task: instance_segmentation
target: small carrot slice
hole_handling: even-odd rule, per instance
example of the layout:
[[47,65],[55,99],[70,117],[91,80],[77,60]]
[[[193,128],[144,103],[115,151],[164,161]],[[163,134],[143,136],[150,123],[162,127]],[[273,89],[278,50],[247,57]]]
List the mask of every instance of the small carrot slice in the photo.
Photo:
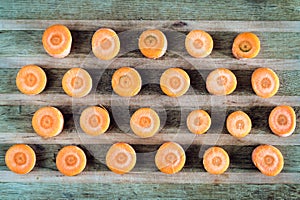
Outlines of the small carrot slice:
[[233,55],[238,59],[247,58],[253,58],[257,56],[260,50],[260,41],[258,37],[254,33],[248,32],[243,32],[245,33],[240,33],[235,39],[233,43],[232,50]]
[[61,149],[58,153],[56,157],[56,165],[58,170],[63,174],[67,176],[74,176],[80,174],[84,169],[86,165],[87,159],[86,161],[86,156],[83,150],[76,146],[69,145],[71,146],[66,146]]
[[251,119],[250,118],[245,112],[241,111],[236,111],[232,113],[227,117],[226,124],[227,129],[230,134],[235,137],[240,138],[244,137],[250,133],[252,125]]
[[179,68],[169,68],[161,75],[160,82],[160,86],[163,92],[167,95],[173,97],[178,97],[183,95],[188,91],[190,84],[190,79],[188,74],[183,70]]
[[46,75],[43,69],[38,66],[34,65],[26,65],[21,68],[18,72],[16,78],[16,85],[20,92],[30,95],[35,95],[40,93],[44,90],[46,85],[47,79]]
[[49,55],[54,57],[57,58],[63,58],[70,54],[71,47],[72,41],[72,37],[71,33],[67,27],[63,25],[59,24],[57,24],[49,27],[45,30],[42,39],[43,46],[45,50]]
[[203,165],[207,172],[217,175],[218,174],[222,174],[228,169],[230,161],[227,152],[223,149],[219,147],[212,147],[205,151],[203,158]]
[[104,133],[108,128],[110,123],[110,119],[109,114],[106,109],[96,106],[92,106],[87,108],[81,113],[80,120],[80,126],[83,131],[88,134],[94,136]]
[[279,79],[276,73],[272,70],[268,68],[257,68],[253,73],[251,79],[252,87],[255,93],[259,96],[263,98],[268,98],[274,96],[277,92],[279,88],[280,82],[279,84]]
[[53,107],[45,107],[38,109],[34,114],[32,120],[32,125],[35,132],[39,135],[45,138],[53,137],[61,133],[64,123],[64,119],[62,114],[57,108]]
[[167,41],[166,37],[162,31],[155,29],[151,29],[145,31],[140,35],[138,43],[140,51],[144,56],[149,58],[156,59],[162,57],[165,53],[167,49]]
[[117,56],[120,50],[120,41],[118,36],[114,30],[107,28],[101,28],[95,32],[92,38],[92,50],[95,56],[100,59],[103,60],[110,60]]
[[206,87],[209,93],[216,95],[227,95],[232,93],[236,88],[237,84],[237,80],[235,76],[230,70],[223,68],[218,68],[210,73],[207,78],[206,81]]
[[193,30],[186,36],[185,43],[185,47],[188,53],[192,56],[197,58],[201,58],[206,57],[210,54],[211,54],[213,47],[213,41],[211,36],[207,32],[200,30]]
[[194,110],[188,115],[187,120],[187,126],[190,131],[195,134],[202,134],[206,132],[207,132],[211,125],[211,119],[209,115],[206,111],[202,110]]
[[106,164],[111,171],[118,174],[124,174],[130,172],[134,167],[136,163],[136,155],[135,151],[130,145],[126,143],[120,142],[121,143],[116,143],[111,146],[106,155]]
[[178,144],[174,142],[167,142],[163,144],[162,144],[158,150],[155,157],[155,163],[158,169],[162,172],[168,174],[173,174],[179,172],[184,166],[186,159],[186,157],[184,149]]
[[143,138],[146,138],[151,137],[158,132],[160,125],[160,119],[158,115],[153,109],[149,108],[139,108],[131,117],[130,122],[130,126],[133,132],[137,135]]
[[30,172],[34,167],[36,162],[36,156],[34,151],[30,146],[23,144],[18,144],[11,146],[7,151],[5,157],[5,162],[8,168],[12,171],[18,174],[26,174]]
[[257,147],[256,147],[252,153],[252,160],[254,164],[264,175],[271,176],[275,176],[280,173],[283,168],[284,164],[284,159],[280,151],[280,150],[273,146],[269,145],[261,145]]
[[88,72],[85,70],[81,68],[72,68],[64,74],[62,81],[62,87],[66,94],[73,97],[83,97],[87,95],[91,91],[92,87],[92,79]]
[[296,127],[296,116],[295,112],[292,107],[286,105],[282,105],[274,108],[270,113],[268,123],[269,121],[269,126],[273,133],[279,136],[284,137],[290,136],[294,131]]
[[123,67],[115,71],[112,77],[112,81],[111,81],[114,92],[121,96],[126,97],[131,97],[137,95],[141,88],[142,84],[142,80],[140,74],[135,69],[128,67]]

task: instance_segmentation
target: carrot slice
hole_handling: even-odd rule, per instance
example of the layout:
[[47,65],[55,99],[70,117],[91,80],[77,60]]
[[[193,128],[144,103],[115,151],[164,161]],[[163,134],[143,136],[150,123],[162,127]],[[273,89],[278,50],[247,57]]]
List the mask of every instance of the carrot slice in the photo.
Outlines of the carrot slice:
[[207,78],[206,81],[206,87],[209,92],[210,93],[216,95],[227,95],[232,93],[236,88],[237,84],[237,80],[235,76],[230,70],[223,68],[218,68],[210,73]]
[[139,108],[131,117],[130,122],[130,126],[133,132],[137,135],[143,138],[146,138],[151,137],[158,132],[160,125],[160,119],[158,115],[153,109],[149,108]]
[[219,147],[212,147],[205,151],[203,158],[203,164],[206,171],[212,174],[221,174],[225,172],[228,169],[229,165],[229,157],[226,151],[223,149]]
[[244,137],[250,133],[252,125],[251,119],[250,118],[245,112],[241,111],[236,111],[232,113],[227,117],[226,124],[227,129],[230,134],[235,137],[240,138]]
[[245,33],[240,33],[235,39],[233,43],[232,50],[233,55],[238,59],[245,58],[253,58],[257,56],[260,50],[260,41],[258,37],[254,33],[248,32],[243,32]]
[[36,162],[36,156],[34,151],[30,146],[23,144],[18,144],[11,146],[7,151],[5,157],[5,162],[8,168],[12,171],[18,174],[26,174],[30,172],[34,167]]
[[169,68],[161,75],[160,82],[160,86],[163,92],[167,95],[173,97],[178,97],[183,95],[188,91],[190,84],[190,79],[188,74],[183,70],[179,68]]
[[121,143],[116,143],[111,146],[106,155],[106,163],[109,169],[113,172],[119,174],[124,174],[130,172],[134,167],[136,163],[136,155],[135,151],[129,144],[120,142]]
[[185,43],[185,47],[188,53],[192,56],[197,58],[201,58],[206,57],[210,54],[211,54],[213,47],[213,42],[212,38],[207,32],[200,30],[193,30],[186,36]]
[[128,67],[123,67],[115,71],[112,77],[112,81],[111,81],[114,92],[121,96],[126,97],[131,97],[137,95],[141,88],[142,84],[142,80],[139,73],[135,69]]
[[252,87],[255,93],[259,96],[263,98],[268,98],[274,96],[277,92],[279,88],[280,82],[279,84],[279,79],[276,73],[272,70],[268,68],[257,68],[253,73],[251,79]]
[[270,113],[268,123],[269,121],[269,126],[273,133],[279,136],[284,137],[290,136],[294,131],[296,127],[296,116],[295,112],[292,107],[286,105],[282,105],[274,108]]
[[54,57],[57,58],[63,58],[69,55],[71,48],[72,40],[72,36],[69,30],[66,26],[60,24],[56,24],[49,27],[45,30],[42,39],[43,46],[45,50],[49,55]]
[[264,175],[271,176],[275,176],[280,173],[283,168],[284,164],[284,159],[280,151],[280,150],[273,146],[269,145],[261,145],[257,147],[256,147],[252,153],[252,160],[254,164]]
[[46,75],[43,69],[38,66],[34,65],[26,65],[21,68],[18,72],[16,78],[16,85],[17,87],[22,93],[30,95],[35,95],[40,93],[44,90],[46,85],[47,79]]
[[140,35],[138,43],[141,53],[146,57],[155,59],[158,58],[162,57],[165,53],[167,49],[167,41],[166,37],[162,31],[155,29],[151,29],[145,31]]
[[120,41],[118,36],[114,30],[107,28],[101,28],[95,32],[92,38],[92,50],[95,56],[100,59],[103,60],[110,60],[114,58],[119,53],[120,49]]
[[69,145],[71,146],[66,146],[61,149],[58,153],[56,159],[56,165],[58,170],[63,174],[67,176],[74,176],[80,174],[84,169],[86,165],[87,159],[86,161],[86,156],[83,150],[76,146]]
[[32,125],[35,132],[39,135],[45,138],[53,137],[61,133],[64,123],[64,119],[62,114],[57,108],[53,107],[45,107],[38,109],[34,114],[32,120]]
[[186,157],[184,149],[178,144],[174,142],[167,142],[163,144],[162,144],[158,150],[155,157],[155,163],[158,169],[162,172],[168,174],[173,174],[179,172],[184,166],[186,159]]
[[211,119],[209,115],[206,111],[202,110],[194,110],[188,115],[187,120],[187,126],[190,131],[195,134],[202,134],[206,132],[207,132],[210,127],[211,123]]
[[94,136],[101,134],[107,131],[108,128],[110,123],[110,119],[109,114],[106,109],[96,106],[92,106],[87,108],[81,113],[80,120],[80,126],[83,131],[88,134]]
[[66,94],[73,97],[83,97],[85,96],[91,91],[92,87],[92,81],[91,77],[87,71],[81,68],[72,68],[64,74],[62,81],[62,87]]

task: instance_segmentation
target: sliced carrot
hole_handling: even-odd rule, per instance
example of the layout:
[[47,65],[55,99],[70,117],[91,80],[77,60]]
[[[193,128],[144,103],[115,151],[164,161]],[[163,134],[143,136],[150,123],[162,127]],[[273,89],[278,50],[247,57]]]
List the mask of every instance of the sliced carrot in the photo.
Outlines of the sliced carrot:
[[268,145],[261,145],[257,147],[256,147],[252,153],[252,160],[254,164],[264,175],[271,176],[275,176],[280,173],[283,168],[284,164],[284,159],[279,149],[275,148],[274,146]]
[[213,47],[213,42],[212,38],[207,32],[200,30],[193,30],[186,36],[185,43],[185,47],[188,53],[192,56],[198,58],[202,58],[207,56],[210,54],[211,54]]
[[212,174],[221,174],[225,172],[228,169],[230,161],[227,152],[223,149],[219,147],[212,147],[205,151],[203,158],[203,164],[206,171]]
[[187,126],[189,130],[193,133],[198,134],[202,134],[206,132],[207,132],[210,127],[211,123],[211,119],[209,115],[206,111],[202,110],[194,110],[188,115],[187,120]]
[[257,68],[253,73],[251,79],[252,87],[255,93],[259,96],[263,98],[268,98],[274,96],[277,92],[279,88],[280,82],[279,84],[279,79],[276,73],[272,70],[268,68]]
[[11,146],[7,151],[5,157],[5,162],[8,168],[12,171],[18,174],[26,174],[30,172],[34,167],[36,162],[36,156],[34,151],[30,146],[23,144],[18,144]]
[[35,65],[26,65],[21,68],[18,72],[16,78],[16,83],[17,87],[22,93],[30,95],[35,95],[40,93],[44,90],[46,85],[47,79],[46,75],[43,69]]
[[160,125],[160,119],[158,115],[153,109],[149,108],[139,108],[131,117],[130,122],[130,126],[133,132],[137,135],[143,138],[146,138],[151,137],[158,132]]
[[111,81],[114,92],[121,96],[126,97],[131,97],[137,95],[141,88],[142,84],[142,80],[139,73],[135,69],[128,67],[123,67],[114,72],[114,73],[112,77],[112,81]]
[[296,127],[296,116],[295,112],[292,107],[286,105],[282,105],[274,108],[270,113],[268,123],[269,121],[269,126],[273,133],[279,136],[284,137],[290,136],[294,131]]
[[236,111],[232,113],[227,117],[226,124],[227,129],[230,134],[235,137],[240,138],[244,137],[250,133],[252,125],[251,119],[250,118],[245,112],[241,111]]
[[34,114],[32,120],[32,125],[35,132],[39,135],[45,138],[53,137],[61,133],[64,123],[64,119],[62,114],[57,108],[53,107],[45,107],[38,109]]
[[72,37],[71,33],[67,27],[63,25],[59,24],[58,24],[50,26],[46,29],[43,35],[42,40],[43,46],[45,50],[49,55],[54,57],[57,58],[62,58],[66,57],[70,53],[72,42]]
[[165,53],[167,49],[167,41],[166,37],[162,31],[155,29],[151,29],[145,31],[140,35],[138,43],[141,53],[146,57],[155,59],[158,58],[162,57]]
[[188,74],[183,70],[179,68],[169,68],[161,75],[160,82],[160,86],[163,92],[167,95],[173,97],[178,97],[183,95],[188,91],[190,84],[190,79]]
[[235,39],[233,43],[232,50],[233,55],[238,59],[245,58],[253,58],[257,56],[260,50],[260,41],[258,37],[254,33],[248,32],[243,32],[245,33],[240,33]]
[[209,93],[216,95],[227,95],[232,93],[236,88],[237,84],[237,80],[235,76],[230,70],[224,68],[220,68],[211,72],[208,76],[206,80],[206,87]]
[[111,146],[106,155],[106,164],[111,171],[118,174],[124,174],[130,172],[134,167],[136,163],[136,155],[135,151],[129,144],[120,142],[121,143],[116,143]]
[[173,174],[179,172],[184,166],[186,159],[186,157],[184,149],[178,144],[174,142],[167,142],[163,144],[162,144],[158,150],[155,157],[155,163],[158,169],[162,172],[168,174]]
[[64,74],[62,81],[62,87],[66,94],[73,97],[83,97],[85,96],[91,91],[92,87],[92,79],[88,72],[85,70],[81,68],[72,68]]

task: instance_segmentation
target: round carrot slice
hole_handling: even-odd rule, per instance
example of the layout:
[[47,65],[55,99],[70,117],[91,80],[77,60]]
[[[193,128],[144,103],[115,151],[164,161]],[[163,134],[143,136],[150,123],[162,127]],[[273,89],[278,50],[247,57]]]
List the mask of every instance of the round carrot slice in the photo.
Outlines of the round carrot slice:
[[252,87],[255,93],[259,96],[263,98],[268,98],[274,96],[277,92],[279,88],[280,82],[279,84],[279,79],[276,73],[272,70],[268,68],[257,68],[253,73],[251,79]]
[[58,153],[56,159],[56,165],[58,170],[63,174],[67,176],[74,176],[80,174],[84,169],[86,165],[87,159],[86,161],[86,156],[83,150],[76,146],[64,146]]
[[220,68],[211,72],[208,76],[206,82],[206,87],[209,93],[216,95],[227,95],[232,93],[236,88],[237,84],[237,80],[235,76],[230,70],[224,68]]
[[53,137],[57,135],[62,131],[64,123],[64,119],[62,114],[57,108],[53,107],[45,107],[38,109],[34,114],[32,120],[32,125],[35,132],[39,135],[45,138]]
[[23,144],[18,144],[11,146],[7,151],[5,157],[5,162],[8,168],[12,171],[18,174],[26,174],[30,172],[34,167],[36,162],[36,156],[34,151],[30,146]]
[[205,151],[203,158],[203,164],[206,171],[212,174],[221,174],[225,172],[228,169],[229,165],[229,157],[226,151],[223,149],[219,147],[212,147]]
[[183,149],[180,145],[174,142],[167,142],[162,145],[161,145],[156,154],[155,159],[155,163],[158,169],[162,172],[168,174],[173,174],[179,172],[184,166],[186,159],[185,151]]
[[160,125],[160,119],[158,115],[155,111],[150,108],[140,108],[133,114],[130,120],[130,126],[133,132],[137,135],[143,138],[146,138],[151,137],[158,132]]
[[116,143],[111,146],[106,155],[106,163],[109,169],[115,173],[120,174],[124,174],[130,172],[134,167],[136,163],[136,154],[134,149],[128,144],[120,142],[121,143]]
[[235,111],[229,115],[226,121],[226,126],[228,131],[231,135],[235,137],[240,138],[244,137],[250,133],[252,125],[250,117],[244,112],[242,111]]
[[141,52],[145,57],[152,58],[154,59],[162,57],[165,53],[167,49],[167,41],[166,37],[162,31],[155,29],[151,29],[153,30],[147,30],[142,33],[139,38],[138,44]]
[[232,50],[233,55],[238,59],[245,58],[253,58],[257,56],[260,50],[260,41],[258,37],[254,34],[250,32],[243,32],[245,33],[240,33],[235,39],[233,43]]
[[87,108],[81,113],[80,120],[80,126],[83,131],[88,134],[94,136],[104,133],[108,129],[110,122],[110,120],[109,113],[103,108],[95,106],[92,106]]
[[279,136],[284,137],[290,136],[294,131],[296,127],[296,116],[295,112],[292,107],[284,105],[282,105],[274,108],[271,112],[269,116],[269,126],[273,133]]
[[275,176],[280,173],[283,168],[284,164],[284,159],[281,153],[278,149],[273,146],[269,145],[261,145],[257,147],[256,147],[252,153],[252,160],[254,164],[264,175],[271,176]]
[[17,87],[22,93],[30,95],[35,95],[40,93],[44,90],[46,85],[47,79],[46,75],[43,69],[35,65],[26,65],[21,68],[18,72],[16,78],[16,83]]
[[43,46],[45,50],[49,55],[54,57],[57,58],[63,58],[67,56],[70,53],[72,41],[72,36],[69,30],[66,26],[58,24],[50,26],[46,29],[43,35],[42,40]]
[[103,60],[110,60],[114,58],[119,53],[120,49],[120,41],[118,36],[114,30],[107,28],[101,28],[95,32],[92,38],[92,50],[95,56],[100,59]]
[[112,81],[111,81],[114,92],[121,96],[126,97],[131,97],[137,95],[141,88],[142,84],[142,80],[139,73],[135,69],[128,67],[123,67],[114,72],[114,73],[112,77]]
[[212,38],[207,32],[200,30],[193,30],[186,36],[185,43],[185,47],[188,53],[192,56],[198,58],[202,58],[207,56],[212,52],[213,46],[213,42]]
[[209,115],[206,111],[202,110],[194,110],[188,115],[187,120],[187,126],[190,131],[195,134],[202,134],[206,132],[207,132],[210,127],[211,123],[211,119]]
[[169,68],[161,75],[160,82],[160,86],[163,92],[167,95],[173,97],[178,97],[183,95],[188,91],[190,84],[190,79],[187,73],[183,70],[179,68]]
[[72,68],[64,74],[62,81],[62,87],[66,94],[73,97],[83,97],[85,96],[91,91],[92,87],[92,81],[91,77],[87,71],[81,68]]

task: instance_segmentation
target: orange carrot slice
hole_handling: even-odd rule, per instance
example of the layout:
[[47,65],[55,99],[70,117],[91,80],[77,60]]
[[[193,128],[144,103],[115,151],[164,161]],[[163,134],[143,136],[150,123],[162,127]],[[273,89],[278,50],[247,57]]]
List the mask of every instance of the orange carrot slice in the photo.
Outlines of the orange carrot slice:
[[167,49],[167,41],[166,37],[162,31],[155,29],[150,29],[152,30],[147,30],[142,33],[139,38],[138,44],[141,52],[145,57],[152,58],[154,59],[162,57],[165,53]]
[[162,145],[161,145],[156,154],[155,159],[155,163],[158,169],[162,172],[168,174],[173,174],[179,172],[183,167],[185,163],[186,159],[185,151],[183,149],[180,145],[174,142],[167,142]]
[[206,111],[202,110],[194,110],[188,115],[187,120],[187,126],[190,131],[195,134],[202,134],[206,132],[207,132],[210,127],[211,123],[211,119],[209,115]]
[[192,56],[198,58],[202,58],[207,56],[212,52],[213,46],[213,42],[212,38],[207,32],[200,30],[193,30],[186,36],[185,43],[185,47],[188,53]]
[[223,149],[219,147],[212,147],[205,151],[203,158],[203,165],[207,172],[217,175],[218,174],[222,174],[228,169],[229,165],[229,157],[226,151]]
[[64,123],[64,119],[62,114],[57,108],[53,107],[45,107],[38,109],[34,114],[32,120],[32,125],[35,132],[39,135],[45,138],[53,137],[57,135],[62,131]]
[[252,160],[254,164],[264,175],[271,176],[275,176],[280,173],[283,168],[284,164],[284,159],[279,149],[275,148],[274,146],[268,145],[261,145],[257,147],[256,147],[252,153]]
[[111,146],[106,155],[106,163],[109,169],[113,172],[119,174],[124,174],[130,172],[134,167],[136,163],[136,154],[134,149],[128,144],[120,142],[121,143],[116,143]]
[[250,32],[243,32],[245,33],[240,33],[235,39],[233,43],[232,50],[233,55],[238,59],[247,58],[253,58],[257,56],[260,50],[260,41],[258,37],[254,34]]
[[18,72],[16,78],[16,83],[17,87],[22,93],[30,95],[35,95],[41,93],[44,89],[46,85],[47,79],[46,75],[43,69],[35,65],[26,65],[21,68]]
[[43,46],[45,50],[49,55],[54,57],[57,58],[63,58],[69,55],[71,48],[72,40],[72,36],[69,30],[66,26],[58,24],[50,26],[46,29],[43,35],[42,40]]
[[114,73],[112,77],[112,81],[111,81],[114,92],[121,96],[126,97],[131,97],[137,95],[141,88],[142,84],[142,80],[139,73],[135,69],[128,67],[123,67],[114,72]]
[[235,137],[240,138],[244,137],[250,133],[252,125],[251,119],[250,118],[245,112],[241,111],[236,111],[232,113],[227,117],[226,124],[227,129],[230,134]]
[[8,168],[12,171],[18,174],[26,174],[30,172],[34,167],[36,162],[36,156],[34,151],[30,146],[23,144],[18,144],[11,146],[7,151],[5,157],[5,162]]

